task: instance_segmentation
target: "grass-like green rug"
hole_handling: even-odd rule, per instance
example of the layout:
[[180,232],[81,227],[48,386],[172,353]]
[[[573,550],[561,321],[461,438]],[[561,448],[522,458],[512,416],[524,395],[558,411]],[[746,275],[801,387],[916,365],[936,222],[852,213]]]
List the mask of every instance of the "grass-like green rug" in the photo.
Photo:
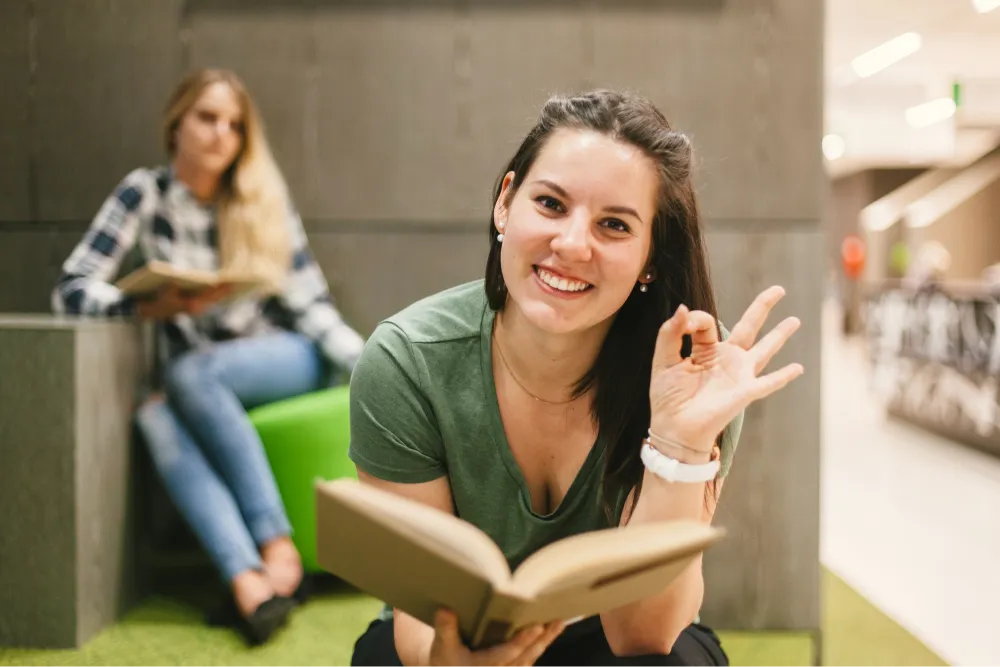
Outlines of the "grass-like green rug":
[[[82,650],[0,649],[0,665],[345,665],[349,663],[353,642],[381,606],[377,601],[350,591],[336,590],[316,596],[293,616],[291,624],[267,646],[248,650],[232,631],[209,628],[202,623],[202,611],[196,604],[174,597],[152,597],[125,618],[90,641]],[[830,573],[824,574],[823,664],[841,665],[941,665],[946,664],[902,628]],[[719,632],[733,665],[810,665],[813,659],[812,639],[806,634],[758,632],[750,633]]]

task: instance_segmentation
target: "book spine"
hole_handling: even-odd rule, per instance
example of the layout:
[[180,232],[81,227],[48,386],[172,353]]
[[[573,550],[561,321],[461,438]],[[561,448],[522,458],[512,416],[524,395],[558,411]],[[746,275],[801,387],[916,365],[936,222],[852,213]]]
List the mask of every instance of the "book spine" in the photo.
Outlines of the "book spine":
[[478,649],[486,648],[506,641],[518,630],[513,624],[524,601],[512,596],[505,595],[492,588],[479,615],[475,632],[469,644],[471,648]]

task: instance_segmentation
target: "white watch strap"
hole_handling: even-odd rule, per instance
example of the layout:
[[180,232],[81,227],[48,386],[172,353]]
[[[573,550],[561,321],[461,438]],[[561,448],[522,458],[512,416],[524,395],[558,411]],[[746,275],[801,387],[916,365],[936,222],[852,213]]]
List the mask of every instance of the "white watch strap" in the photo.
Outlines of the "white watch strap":
[[641,459],[646,468],[659,477],[670,482],[687,482],[691,483],[711,481],[717,475],[720,465],[717,459],[704,464],[686,464],[676,459],[667,456],[647,443],[644,443],[641,450]]

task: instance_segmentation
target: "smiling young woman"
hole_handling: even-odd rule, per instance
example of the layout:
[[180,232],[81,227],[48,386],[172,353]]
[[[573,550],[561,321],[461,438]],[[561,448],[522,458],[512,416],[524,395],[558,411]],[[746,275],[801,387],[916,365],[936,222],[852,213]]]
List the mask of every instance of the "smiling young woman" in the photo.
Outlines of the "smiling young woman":
[[[498,543],[513,568],[542,546],[569,535],[615,525],[685,518],[710,522],[735,451],[745,406],[780,389],[803,371],[797,363],[761,376],[764,367],[799,325],[790,317],[757,342],[758,332],[783,291],[774,287],[759,295],[728,337],[717,319],[691,174],[691,145],[648,100],[612,91],[597,91],[578,96],[552,98],[502,173],[495,190],[486,278],[424,299],[383,322],[368,341],[351,382],[351,455],[362,481],[456,514],[481,528]],[[443,609],[432,628],[400,612],[387,609],[356,643],[353,664],[724,664],[727,659],[713,631],[696,622],[704,593],[700,558],[666,591],[652,591],[646,600],[570,625],[527,629],[507,644],[473,654],[461,643],[453,616]]]

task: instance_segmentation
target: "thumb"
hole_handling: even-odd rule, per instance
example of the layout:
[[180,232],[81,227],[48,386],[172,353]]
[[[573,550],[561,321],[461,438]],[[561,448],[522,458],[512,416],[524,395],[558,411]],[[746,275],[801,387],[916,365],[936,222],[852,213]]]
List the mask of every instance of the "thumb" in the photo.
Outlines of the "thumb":
[[653,360],[653,368],[670,367],[682,362],[681,349],[684,335],[687,325],[689,311],[683,304],[678,307],[673,316],[660,327],[657,338]]
[[439,648],[449,653],[463,646],[458,631],[457,618],[453,613],[447,610],[441,609],[435,613],[434,619],[435,637],[434,641],[439,644]]

